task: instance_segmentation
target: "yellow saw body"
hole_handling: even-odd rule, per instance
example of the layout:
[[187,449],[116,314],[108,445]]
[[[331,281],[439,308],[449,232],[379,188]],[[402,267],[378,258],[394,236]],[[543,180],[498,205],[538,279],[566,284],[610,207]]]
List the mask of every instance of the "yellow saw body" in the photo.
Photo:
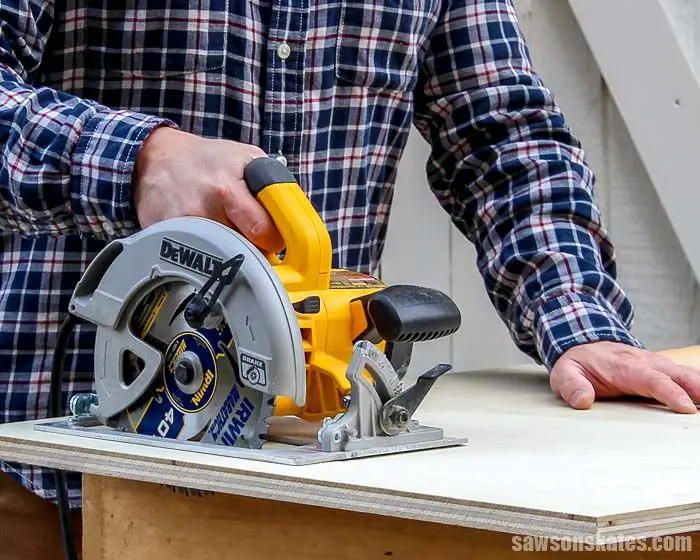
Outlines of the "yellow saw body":
[[461,441],[446,438],[439,428],[422,426],[411,417],[432,385],[450,366],[442,363],[420,376],[412,388],[404,389],[403,380],[414,343],[450,335],[458,330],[462,316],[451,298],[438,291],[411,285],[388,286],[373,276],[333,267],[331,237],[318,213],[286,167],[270,157],[250,161],[243,174],[251,193],[269,214],[285,244],[273,253],[265,253],[233,229],[204,218],[184,217],[160,222],[129,237],[110,242],[91,263],[76,287],[69,306],[70,317],[97,325],[95,348],[95,394],[73,401],[71,428],[89,436],[134,438],[140,443],[164,445],[169,441],[187,442],[206,452],[222,453],[221,447],[235,448],[224,453],[247,457],[271,438],[270,424],[274,417],[292,417],[318,428],[316,443],[305,442],[301,455],[265,453],[254,458],[299,464],[372,454],[454,445]]
[[[307,398],[304,406],[298,407],[290,397],[277,397],[274,411],[275,416],[294,415],[306,420],[321,420],[326,417],[334,416],[344,410],[343,398],[349,395],[350,385],[346,373],[355,341],[370,328],[360,299],[387,286],[372,276],[341,269],[332,269],[332,248],[330,236],[323,222],[302,190],[296,182],[273,182],[258,192],[257,199],[270,215],[285,242],[286,250],[284,262],[274,255],[267,255],[295,307],[303,341],[307,372]],[[380,342],[378,346],[384,350],[386,343]]]

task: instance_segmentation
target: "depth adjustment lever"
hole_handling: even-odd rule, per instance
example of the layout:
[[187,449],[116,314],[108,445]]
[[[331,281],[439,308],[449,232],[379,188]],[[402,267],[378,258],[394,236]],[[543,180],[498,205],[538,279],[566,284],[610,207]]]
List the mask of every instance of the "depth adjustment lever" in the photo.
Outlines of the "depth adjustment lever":
[[412,417],[438,378],[453,368],[447,364],[438,364],[420,376],[414,385],[387,401],[382,408],[380,418],[381,428],[389,435],[396,435],[407,427]]
[[[420,439],[418,423],[411,418],[428,392],[438,378],[451,369],[450,365],[440,364],[421,375],[414,386],[406,390],[385,354],[369,341],[363,340],[355,343],[347,374],[351,389],[348,410],[332,418],[325,418],[318,434],[318,440],[321,450],[330,452],[341,451],[357,451],[370,448],[379,440],[395,435],[399,438],[407,438],[414,443]],[[365,370],[371,375],[373,382],[366,378]]]

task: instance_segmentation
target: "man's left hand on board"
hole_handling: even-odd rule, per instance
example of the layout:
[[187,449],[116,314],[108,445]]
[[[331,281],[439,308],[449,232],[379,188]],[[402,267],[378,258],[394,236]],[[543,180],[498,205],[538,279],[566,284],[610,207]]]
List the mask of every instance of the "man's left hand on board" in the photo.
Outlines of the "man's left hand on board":
[[648,397],[666,405],[675,412],[692,414],[698,411],[695,403],[700,403],[700,371],[694,368],[678,365],[662,355],[615,342],[595,342],[570,348],[555,362],[550,375],[550,386],[554,392],[575,409],[589,409],[595,400],[627,396]]

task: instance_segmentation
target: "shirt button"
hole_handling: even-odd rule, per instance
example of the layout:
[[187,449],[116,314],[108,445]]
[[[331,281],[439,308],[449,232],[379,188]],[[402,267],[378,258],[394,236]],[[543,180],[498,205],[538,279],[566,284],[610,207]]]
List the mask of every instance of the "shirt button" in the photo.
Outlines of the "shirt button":
[[286,167],[288,162],[287,158],[283,155],[278,155],[275,159],[279,162]]
[[291,53],[291,48],[285,41],[278,46],[277,51],[278,57],[283,60],[285,60],[289,57]]

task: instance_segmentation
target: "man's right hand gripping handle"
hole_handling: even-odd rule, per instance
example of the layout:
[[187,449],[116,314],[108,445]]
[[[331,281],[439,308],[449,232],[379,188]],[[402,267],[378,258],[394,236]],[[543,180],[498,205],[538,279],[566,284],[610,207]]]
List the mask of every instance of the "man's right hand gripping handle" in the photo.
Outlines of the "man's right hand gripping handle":
[[140,224],[144,227],[165,219],[182,216],[198,216],[212,219],[234,228],[259,247],[271,253],[277,252],[284,247],[284,243],[269,214],[249,191],[244,178],[244,170],[251,160],[267,156],[262,150],[254,146],[226,140],[207,139],[175,129],[164,127],[154,131],[145,142],[137,157],[133,185],[134,203]]

